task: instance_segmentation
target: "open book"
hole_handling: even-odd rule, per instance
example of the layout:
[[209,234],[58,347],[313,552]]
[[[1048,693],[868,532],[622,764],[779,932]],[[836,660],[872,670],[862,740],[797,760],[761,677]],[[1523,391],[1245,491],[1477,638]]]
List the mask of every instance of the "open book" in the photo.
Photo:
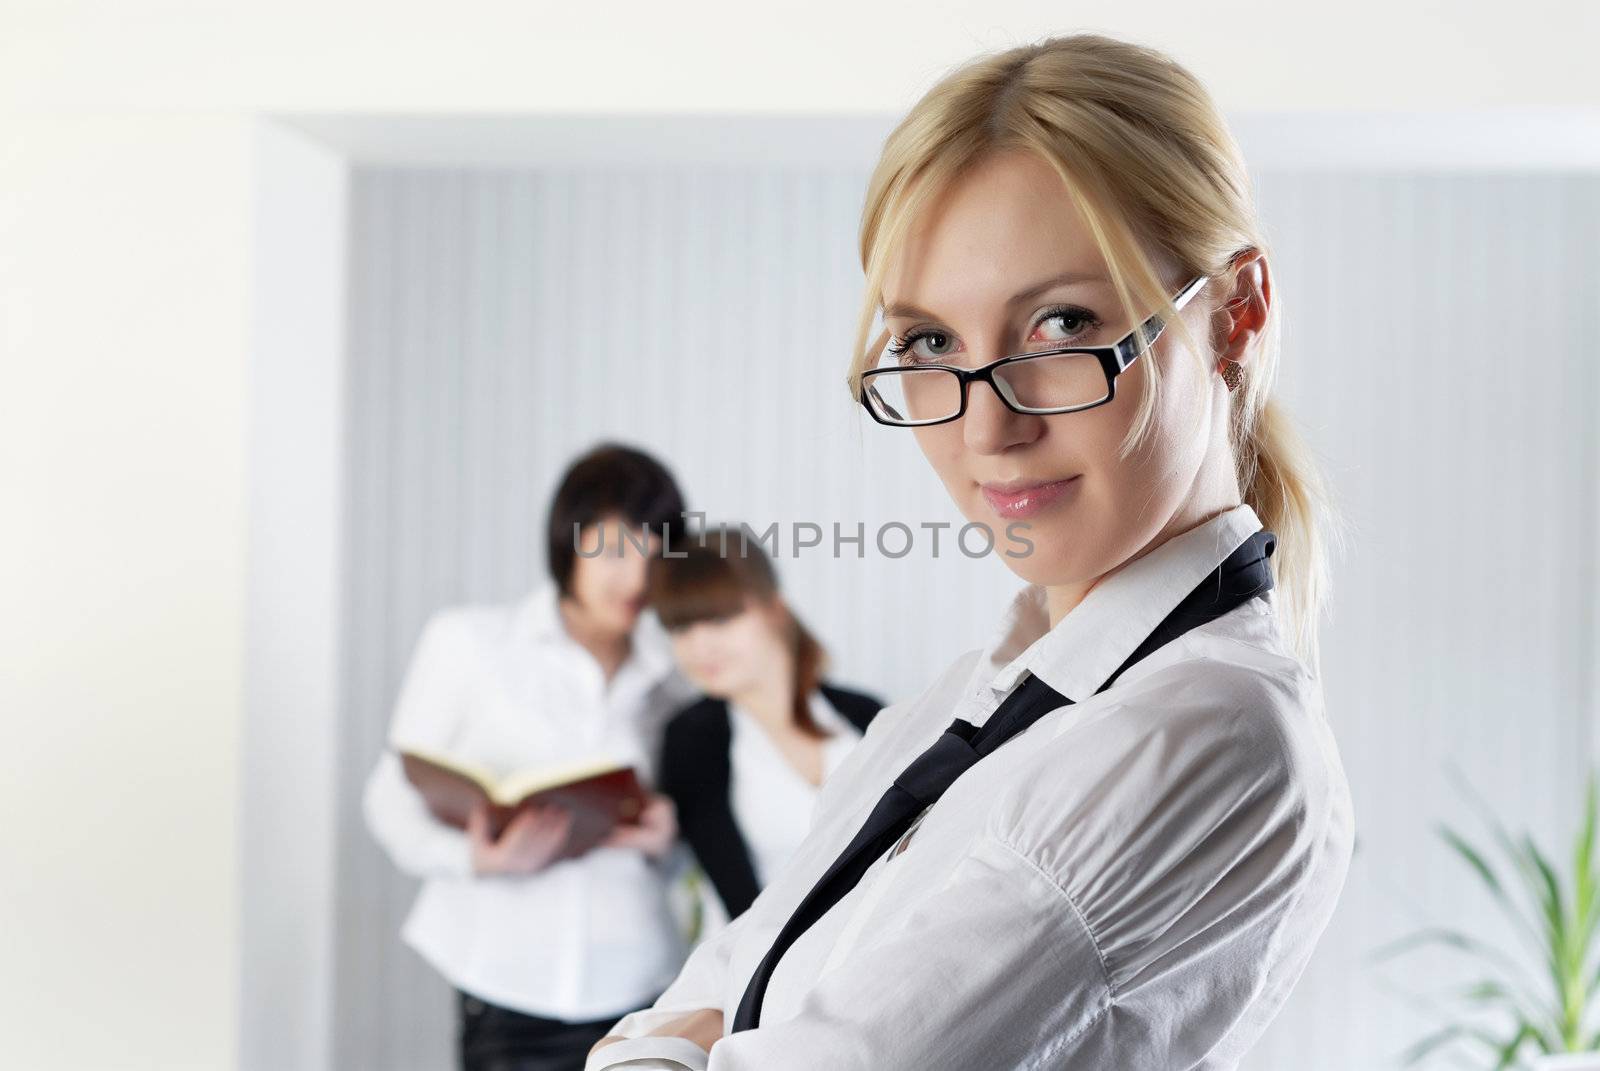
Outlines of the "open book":
[[517,812],[536,804],[557,804],[571,811],[574,817],[558,860],[582,855],[602,841],[617,824],[636,822],[645,804],[645,794],[634,767],[608,760],[589,760],[524,770],[500,778],[481,767],[451,757],[412,747],[398,749],[404,771],[437,819],[464,830],[473,807],[480,802],[488,802],[490,834],[496,839]]

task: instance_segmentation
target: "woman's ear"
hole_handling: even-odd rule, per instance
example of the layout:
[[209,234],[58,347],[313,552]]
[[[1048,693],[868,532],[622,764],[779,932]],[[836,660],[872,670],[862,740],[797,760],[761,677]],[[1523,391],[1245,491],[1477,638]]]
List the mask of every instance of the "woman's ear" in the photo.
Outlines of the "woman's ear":
[[1234,257],[1230,291],[1215,315],[1213,343],[1220,371],[1225,371],[1227,363],[1247,366],[1254,349],[1255,341],[1265,329],[1271,300],[1271,279],[1265,255],[1260,250],[1250,249]]

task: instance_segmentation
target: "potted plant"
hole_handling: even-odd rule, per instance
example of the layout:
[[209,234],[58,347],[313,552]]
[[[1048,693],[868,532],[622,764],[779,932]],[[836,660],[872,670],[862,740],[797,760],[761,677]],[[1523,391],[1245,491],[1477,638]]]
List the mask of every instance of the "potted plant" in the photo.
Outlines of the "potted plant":
[[[1438,824],[1437,833],[1484,886],[1525,948],[1521,959],[1489,941],[1450,928],[1428,927],[1380,949],[1373,957],[1379,961],[1423,945],[1438,945],[1465,955],[1484,973],[1459,995],[1462,1010],[1442,1028],[1418,1041],[1403,1056],[1407,1067],[1452,1047],[1471,1046],[1496,1070],[1527,1067],[1539,1071],[1600,1071],[1600,1011],[1591,1007],[1600,988],[1600,950],[1595,939],[1600,916],[1600,875],[1596,869],[1597,788],[1594,772],[1588,777],[1582,821],[1572,850],[1570,875],[1562,876],[1529,834],[1512,836],[1460,772],[1450,768],[1450,774],[1488,827],[1493,851],[1483,850],[1448,825]],[[1484,1012],[1498,1009],[1503,1026],[1498,1030],[1481,1025]]]

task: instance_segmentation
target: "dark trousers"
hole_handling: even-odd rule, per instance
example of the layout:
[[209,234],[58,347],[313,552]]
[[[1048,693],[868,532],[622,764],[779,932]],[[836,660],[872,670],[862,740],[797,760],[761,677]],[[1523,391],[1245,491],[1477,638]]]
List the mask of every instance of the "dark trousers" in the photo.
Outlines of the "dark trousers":
[[460,1064],[462,1071],[581,1071],[591,1048],[621,1018],[621,1014],[600,1020],[575,1022],[537,1017],[490,1003],[457,989]]

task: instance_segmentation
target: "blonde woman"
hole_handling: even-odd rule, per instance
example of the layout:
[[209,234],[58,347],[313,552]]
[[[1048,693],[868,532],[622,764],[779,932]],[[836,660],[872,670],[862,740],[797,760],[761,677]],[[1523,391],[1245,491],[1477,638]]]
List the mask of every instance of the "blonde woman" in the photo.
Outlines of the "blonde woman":
[[[1234,1068],[1284,1003],[1328,922],[1346,875],[1354,834],[1349,790],[1322,705],[1315,645],[1331,517],[1312,461],[1273,397],[1277,308],[1245,164],[1205,87],[1164,54],[1098,35],[1073,35],[978,58],[936,84],[890,135],[867,190],[860,242],[867,287],[851,384],[885,436],[912,434],[963,515],[998,531],[1025,520],[1028,550],[1006,547],[1002,560],[1025,583],[983,647],[962,655],[918,696],[885,709],[823,790],[807,840],[743,915],[698,949],[654,1007],[624,1016],[592,1050],[587,1068],[749,1071],[1050,1068],[1056,1070]],[[944,622],[884,619],[936,641]]]

